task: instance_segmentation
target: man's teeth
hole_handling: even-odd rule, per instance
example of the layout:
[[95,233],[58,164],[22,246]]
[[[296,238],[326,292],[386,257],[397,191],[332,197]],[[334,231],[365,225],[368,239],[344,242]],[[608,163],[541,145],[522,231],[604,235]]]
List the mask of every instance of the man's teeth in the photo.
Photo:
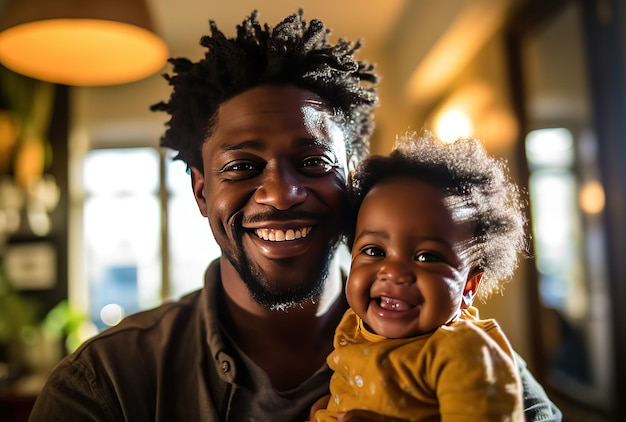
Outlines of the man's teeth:
[[290,241],[306,237],[310,232],[312,227],[303,227],[305,228],[284,230],[276,229],[256,229],[255,232],[258,237],[265,240],[278,242],[285,241]]

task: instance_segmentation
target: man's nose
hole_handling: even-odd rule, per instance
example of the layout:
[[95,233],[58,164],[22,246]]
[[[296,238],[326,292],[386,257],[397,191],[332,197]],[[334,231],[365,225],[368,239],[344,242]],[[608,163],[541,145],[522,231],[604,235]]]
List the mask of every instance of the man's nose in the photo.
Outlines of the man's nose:
[[265,177],[262,184],[255,190],[254,198],[257,203],[268,205],[280,210],[285,210],[303,202],[307,196],[307,191],[301,178],[293,169],[285,168],[277,168],[273,169],[269,168]]
[[410,284],[415,282],[416,278],[415,274],[412,270],[411,265],[403,260],[399,259],[387,259],[380,268],[377,275],[379,280],[385,281],[397,284]]

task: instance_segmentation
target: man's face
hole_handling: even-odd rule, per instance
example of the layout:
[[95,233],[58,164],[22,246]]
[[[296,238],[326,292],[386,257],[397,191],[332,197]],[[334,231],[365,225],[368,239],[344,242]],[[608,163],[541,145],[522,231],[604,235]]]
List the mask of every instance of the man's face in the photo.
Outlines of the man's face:
[[[331,114],[319,97],[305,90],[290,86],[267,85],[253,88],[221,104],[211,135],[202,148],[204,176],[196,169],[191,169],[195,195],[202,214],[208,217],[214,235],[222,251],[222,265],[232,265],[258,303],[278,308],[317,296],[321,291],[331,257],[340,235],[341,225],[346,208],[346,155],[342,131],[331,119]],[[224,279],[223,283],[237,283],[241,281]]]

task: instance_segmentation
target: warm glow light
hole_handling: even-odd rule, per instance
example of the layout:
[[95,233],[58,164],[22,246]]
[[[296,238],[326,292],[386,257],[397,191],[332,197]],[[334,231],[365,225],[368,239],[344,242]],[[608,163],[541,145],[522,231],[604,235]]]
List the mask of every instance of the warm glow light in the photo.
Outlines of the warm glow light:
[[16,72],[45,81],[69,85],[108,85],[124,83],[144,78],[153,74],[164,66],[168,53],[166,45],[156,34],[143,28],[120,22],[92,19],[51,19],[31,22],[12,27],[0,33],[0,62]]
[[586,214],[598,214],[604,209],[605,199],[604,189],[600,183],[596,181],[585,182],[580,191],[579,198],[580,207]]
[[457,109],[447,109],[437,116],[435,123],[435,133],[443,142],[453,142],[460,137],[470,136],[472,131],[472,124],[469,117],[463,110]]
[[[446,31],[430,49],[427,55],[420,63],[411,76],[404,93],[411,102],[421,102],[426,103],[436,98],[454,78],[462,72],[470,61],[501,27],[509,5],[507,1],[475,0],[467,2],[459,2],[456,17],[448,26]],[[481,22],[477,26],[476,22]]]

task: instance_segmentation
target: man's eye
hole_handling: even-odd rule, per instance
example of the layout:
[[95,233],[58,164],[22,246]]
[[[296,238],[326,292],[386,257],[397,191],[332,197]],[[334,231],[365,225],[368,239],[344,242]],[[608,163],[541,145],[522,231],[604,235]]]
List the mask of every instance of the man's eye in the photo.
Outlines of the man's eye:
[[416,254],[414,258],[416,262],[423,262],[427,263],[442,262],[444,261],[443,257],[439,254],[431,252],[421,252],[417,254]]
[[253,164],[249,163],[235,163],[224,168],[224,171],[248,171],[253,170],[256,168]]
[[314,157],[309,157],[302,161],[300,167],[306,172],[312,174],[319,174],[321,175],[329,173],[336,166],[329,158],[322,156],[316,156]]
[[236,162],[232,162],[228,163],[221,168],[219,172],[221,174],[227,179],[232,180],[240,180],[249,178],[255,176],[259,171],[259,167],[257,164],[250,162],[243,162],[240,161]]
[[384,251],[380,248],[375,246],[369,246],[361,249],[362,253],[368,256],[377,257],[384,257],[385,255]]

